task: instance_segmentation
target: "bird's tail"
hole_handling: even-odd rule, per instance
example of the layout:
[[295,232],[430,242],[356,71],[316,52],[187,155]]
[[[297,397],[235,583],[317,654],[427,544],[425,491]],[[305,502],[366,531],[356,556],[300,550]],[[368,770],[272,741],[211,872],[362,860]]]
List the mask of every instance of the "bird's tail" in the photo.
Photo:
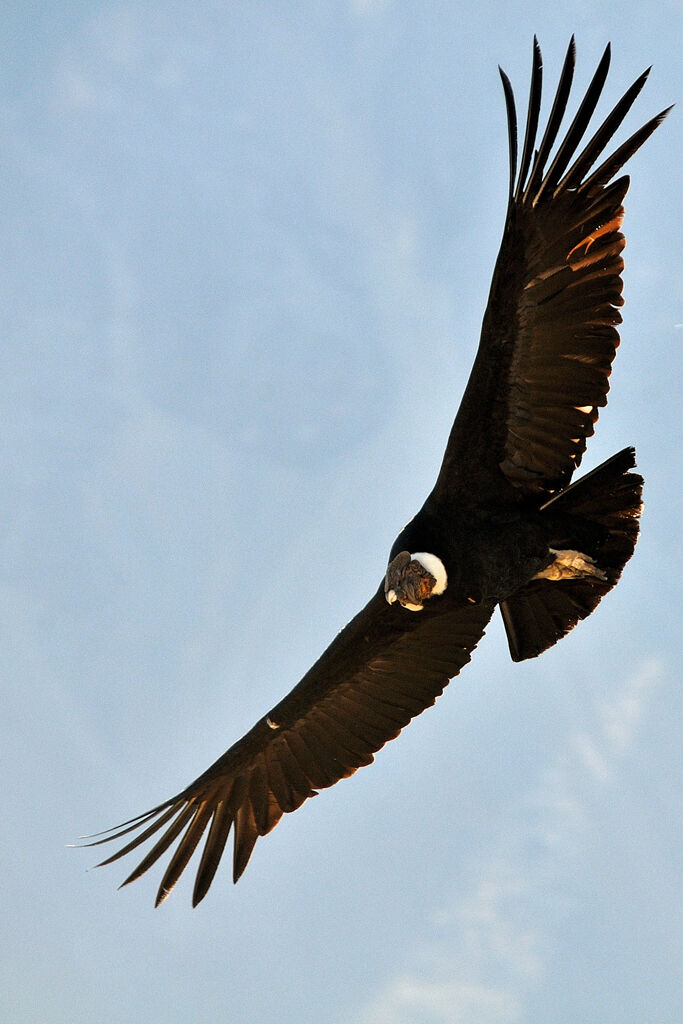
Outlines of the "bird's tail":
[[[584,558],[578,570],[569,569],[568,578],[562,578],[562,566],[558,564],[556,578],[535,578],[500,604],[512,658],[519,661],[534,657],[553,645],[582,619],[591,613],[605,594],[616,585],[625,564],[633,553],[638,535],[643,480],[640,475],[629,471],[635,467],[635,449],[626,448],[552,498],[542,509],[561,522],[576,525],[576,532],[584,541],[568,545],[580,550]],[[554,547],[569,543],[565,540]],[[576,551],[562,554],[574,555]]]

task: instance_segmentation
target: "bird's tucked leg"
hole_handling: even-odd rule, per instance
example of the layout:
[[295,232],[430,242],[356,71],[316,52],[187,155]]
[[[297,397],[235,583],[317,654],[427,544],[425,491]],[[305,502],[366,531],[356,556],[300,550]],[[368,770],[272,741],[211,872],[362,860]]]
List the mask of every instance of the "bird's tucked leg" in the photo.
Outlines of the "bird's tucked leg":
[[412,555],[406,550],[396,555],[387,568],[384,587],[386,599],[390,605],[397,601],[405,608],[412,611],[422,610],[426,599],[443,593],[447,585],[447,575],[442,560],[429,552],[419,552]]
[[551,548],[550,551],[555,557],[552,563],[533,577],[535,579],[546,579],[554,581],[560,580],[592,577],[602,581],[606,580],[607,576],[595,563],[591,557],[574,550],[556,550]]

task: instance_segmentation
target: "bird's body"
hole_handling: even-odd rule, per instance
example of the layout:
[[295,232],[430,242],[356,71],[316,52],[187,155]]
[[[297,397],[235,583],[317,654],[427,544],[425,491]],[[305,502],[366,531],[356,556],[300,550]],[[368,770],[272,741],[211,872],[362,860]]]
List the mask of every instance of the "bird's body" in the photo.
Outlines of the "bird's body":
[[508,504],[490,505],[485,508],[473,508],[465,503],[432,512],[428,505],[402,530],[391,549],[390,561],[402,551],[431,553],[441,560],[447,573],[449,596],[458,600],[488,603],[494,606],[511,594],[549,563],[549,534],[539,512]]
[[666,112],[654,117],[605,159],[602,153],[644,84],[647,72],[634,82],[582,150],[578,148],[599,98],[609,67],[609,47],[564,137],[559,132],[571,86],[575,54],[571,41],[545,131],[537,141],[543,69],[536,42],[525,137],[518,167],[515,106],[509,82],[501,71],[507,104],[511,171],[507,217],[476,357],[433,491],[390,549],[386,574],[371,600],[339,634],[295,688],[205,772],[178,795],[96,840],[101,843],[132,833],[130,841],[104,863],[125,855],[153,836],[160,836],[125,882],[138,878],[175,843],[156,901],[165,899],[203,838],[193,900],[199,903],[211,885],[231,828],[234,833],[233,879],[243,872],[257,840],[312,795],[372,761],[374,753],[434,701],[469,659],[497,605],[501,609],[513,660],[534,657],[559,640],[616,584],[637,540],[642,478],[634,472],[635,452],[628,447],[576,482],[570,483],[607,396],[611,365],[619,340],[623,236],[620,231],[628,179],[613,177],[660,123]]

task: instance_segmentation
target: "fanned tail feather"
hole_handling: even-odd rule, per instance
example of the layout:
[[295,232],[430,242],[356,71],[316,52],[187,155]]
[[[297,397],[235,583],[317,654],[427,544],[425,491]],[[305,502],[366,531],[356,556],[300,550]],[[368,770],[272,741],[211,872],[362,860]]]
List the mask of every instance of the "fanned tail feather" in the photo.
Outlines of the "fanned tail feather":
[[534,579],[500,605],[512,658],[516,662],[534,657],[553,645],[596,608],[603,596],[617,584],[624,566],[633,553],[638,535],[643,480],[640,474],[629,472],[635,465],[634,448],[626,448],[549,501],[543,508],[554,513],[565,514],[599,529],[600,539],[591,555],[604,578],[592,577],[561,580]]

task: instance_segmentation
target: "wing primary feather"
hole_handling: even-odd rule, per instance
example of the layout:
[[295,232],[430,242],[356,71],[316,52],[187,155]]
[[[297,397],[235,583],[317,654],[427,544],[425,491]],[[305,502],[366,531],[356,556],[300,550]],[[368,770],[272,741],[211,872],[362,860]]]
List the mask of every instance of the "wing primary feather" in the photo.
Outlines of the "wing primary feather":
[[590,193],[608,182],[643,144],[667,116],[673,107],[672,104],[650,120],[637,131],[594,171],[592,175],[580,186],[580,191]]
[[[121,888],[137,879],[149,869],[168,848],[181,832],[195,812],[195,806],[191,803],[183,808],[177,818],[157,841],[144,858],[123,882],[119,888]],[[111,859],[113,860],[127,852],[125,849]]]
[[265,761],[267,768],[268,785],[283,812],[291,812],[299,807],[310,791],[310,785],[306,780],[305,789],[301,786],[300,781],[287,772],[286,756],[285,747],[281,744],[276,747],[269,748],[265,755]]
[[558,133],[566,108],[572,85],[576,58],[576,49],[574,36],[572,36],[568,48],[545,132],[535,157],[530,177],[522,198],[522,202],[527,202],[530,196],[533,197],[535,190],[543,177],[544,169]]
[[[164,814],[150,825],[133,840],[116,853],[100,863],[97,867],[104,866],[116,860],[130,852],[153,835],[178,813],[181,805],[174,803]],[[105,842],[114,841],[133,830],[136,826],[132,826],[115,835],[88,845],[93,846],[100,845]]]
[[188,826],[184,836],[178,845],[165,871],[156,896],[155,906],[159,906],[170,894],[189,861],[204,833],[211,817],[211,807],[209,802],[205,801],[197,807],[194,817]]
[[248,801],[239,806],[235,818],[234,844],[233,859],[233,882],[236,883],[245,869],[253,851],[258,835],[251,805]]
[[598,129],[593,137],[556,187],[555,194],[559,194],[563,189],[577,188],[586,172],[591,168],[598,157],[621,124],[644,85],[649,75],[651,69],[647,68],[624,94]]
[[259,835],[265,835],[272,830],[281,818],[283,811],[274,794],[267,784],[267,772],[264,755],[260,756],[251,772],[249,782],[249,798],[252,805]]
[[232,813],[226,801],[222,800],[215,810],[196,876],[192,900],[193,907],[197,906],[208,892],[223,854],[233,821]]
[[310,792],[310,783],[296,763],[282,737],[280,742],[269,747],[264,756],[269,787],[276,800],[285,812],[295,811],[304,801]]
[[541,103],[542,89],[543,65],[541,51],[536,36],[534,36],[533,45],[533,57],[532,70],[526,128],[521,160],[514,200],[518,202],[522,192],[534,151],[537,130]]
[[517,162],[517,123],[516,110],[513,90],[509,78],[499,65],[499,72],[503,87],[506,105],[508,128],[509,160],[509,202],[513,201]]
[[[100,832],[79,837],[80,840],[88,839],[96,841],[81,844],[84,847],[92,847],[115,840],[126,834],[140,827],[159,813],[177,802],[180,797],[180,794],[154,808],[124,822]],[[98,837],[107,837],[101,839]]]
[[587,128],[601,94],[608,73],[611,57],[611,48],[609,43],[606,48],[586,93],[559,149],[533,199],[534,204],[538,203],[541,198],[547,190],[553,191],[557,182],[563,174],[574,152]]

